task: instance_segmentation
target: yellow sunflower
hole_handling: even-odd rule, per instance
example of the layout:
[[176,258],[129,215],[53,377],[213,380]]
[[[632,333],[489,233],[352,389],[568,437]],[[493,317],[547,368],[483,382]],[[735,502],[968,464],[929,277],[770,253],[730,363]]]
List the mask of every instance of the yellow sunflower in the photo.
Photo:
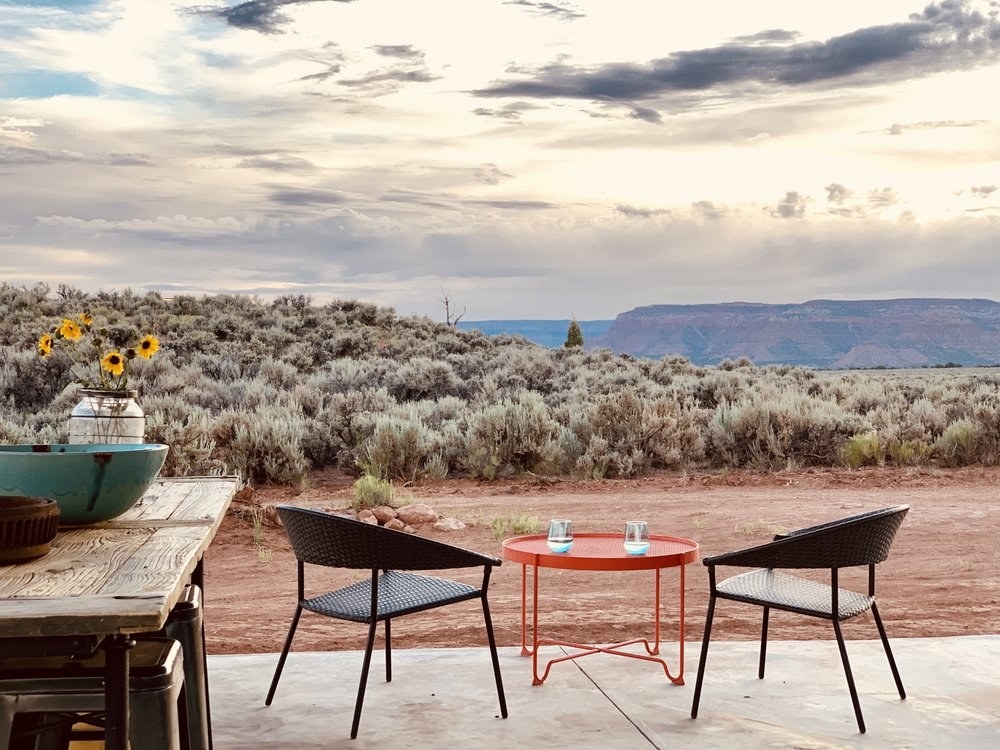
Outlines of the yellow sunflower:
[[63,320],[58,329],[59,334],[64,338],[71,341],[75,341],[81,338],[82,332],[78,323],[68,318]]
[[46,333],[41,336],[38,341],[38,350],[43,357],[48,355],[52,352],[53,346],[53,338],[51,334]]
[[101,361],[101,368],[116,377],[121,376],[125,369],[125,359],[119,351],[112,351],[103,357]]
[[81,324],[88,327],[92,325],[93,321],[93,317],[87,312],[82,312],[78,317]]
[[136,349],[139,356],[145,359],[149,359],[159,350],[159,342],[157,338],[151,335],[147,335],[141,340]]

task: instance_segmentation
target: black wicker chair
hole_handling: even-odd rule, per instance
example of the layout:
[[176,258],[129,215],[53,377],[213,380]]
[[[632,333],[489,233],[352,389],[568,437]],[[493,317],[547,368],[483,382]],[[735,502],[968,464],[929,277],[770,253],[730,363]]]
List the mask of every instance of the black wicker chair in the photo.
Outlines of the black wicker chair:
[[[779,535],[772,542],[751,548],[704,558],[703,563],[708,567],[710,595],[691,713],[692,719],[697,716],[716,602],[719,598],[763,606],[763,616],[758,676],[764,677],[769,612],[772,608],[830,620],[837,640],[860,733],[866,730],[842,632],[840,622],[871,610],[901,699],[906,696],[875,599],[875,566],[887,558],[895,535],[910,507],[898,505]],[[840,568],[868,566],[868,593],[864,594],[840,588],[837,582]],[[830,569],[830,585],[779,571],[782,569]],[[716,583],[716,566],[757,568]]]
[[[440,542],[315,510],[283,505],[276,508],[297,558],[298,580],[298,603],[265,702],[271,703],[302,612],[306,610],[333,618],[368,624],[368,635],[350,737],[356,739],[378,622],[385,623],[385,659],[386,681],[391,681],[391,620],[397,617],[474,599],[481,600],[502,718],[508,714],[487,594],[492,567],[501,565],[501,560]],[[371,578],[310,598],[305,597],[304,568],[305,563],[329,567],[371,570]],[[403,572],[481,567],[484,571],[481,587],[437,577]]]

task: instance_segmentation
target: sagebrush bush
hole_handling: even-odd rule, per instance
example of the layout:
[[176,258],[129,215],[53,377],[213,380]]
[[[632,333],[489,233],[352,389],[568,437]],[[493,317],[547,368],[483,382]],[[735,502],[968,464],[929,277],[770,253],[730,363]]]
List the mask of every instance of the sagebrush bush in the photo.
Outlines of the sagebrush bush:
[[979,435],[979,430],[977,426],[972,420],[963,418],[949,425],[935,443],[933,448],[941,465],[949,467],[964,466],[974,463]]
[[394,414],[384,414],[376,416],[373,433],[364,443],[357,458],[358,465],[367,474],[385,480],[397,479],[406,482],[414,482],[420,477],[429,458],[434,454],[438,443],[433,432],[423,424],[415,413],[405,416],[398,416]]
[[354,482],[352,506],[355,510],[368,509],[380,506],[393,506],[394,496],[394,488],[391,482],[383,478],[377,477],[366,473],[362,475]]
[[886,459],[887,449],[883,444],[878,434],[873,431],[852,436],[841,448],[841,462],[850,468],[859,468],[863,466],[876,466],[883,465]]
[[505,399],[497,404],[487,406],[473,413],[469,419],[466,443],[465,468],[474,476],[488,479],[540,469],[554,457],[554,440],[558,432],[558,424],[551,418],[540,394],[522,391],[515,400]]

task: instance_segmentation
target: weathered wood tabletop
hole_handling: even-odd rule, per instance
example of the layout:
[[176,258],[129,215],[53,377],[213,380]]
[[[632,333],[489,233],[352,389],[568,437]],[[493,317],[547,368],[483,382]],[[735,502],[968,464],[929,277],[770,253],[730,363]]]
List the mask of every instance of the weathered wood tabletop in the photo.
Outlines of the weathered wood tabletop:
[[0,567],[0,636],[106,635],[159,630],[214,537],[237,490],[238,482],[235,477],[191,477],[162,479],[155,482],[135,507],[117,519],[85,527],[61,526],[48,555],[29,562]]

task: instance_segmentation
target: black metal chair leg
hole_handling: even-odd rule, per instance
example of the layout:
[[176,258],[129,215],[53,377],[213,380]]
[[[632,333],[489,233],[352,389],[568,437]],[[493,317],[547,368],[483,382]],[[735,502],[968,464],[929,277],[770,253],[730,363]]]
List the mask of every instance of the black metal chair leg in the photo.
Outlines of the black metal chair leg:
[[873,615],[884,647],[897,688],[899,694],[901,699],[905,699],[906,695],[889,642],[884,626],[876,605],[873,601],[871,609]]
[[391,631],[390,620],[387,618],[384,622],[385,632],[385,666],[386,682],[391,682],[392,677],[391,672]]
[[265,701],[265,705],[270,705],[273,699],[275,691],[283,669],[284,664],[291,646],[292,642],[302,611],[301,605],[297,605],[277,666]]
[[769,615],[770,607],[763,607],[763,614],[760,647],[759,665],[758,672],[758,678],[763,679],[765,672],[765,667],[767,640],[768,633]]
[[710,597],[706,618],[702,647],[699,659],[699,663],[691,711],[691,719],[697,718],[701,692],[713,620],[716,601],[716,597],[713,593]]
[[377,621],[373,619],[370,624],[363,664],[356,702],[350,738],[355,739],[358,732],[362,708],[375,639],[377,625]]
[[508,712],[502,680],[493,626],[487,600],[484,596],[481,600],[482,602],[488,640],[497,689],[502,718],[507,718]]
[[850,665],[846,648],[839,621],[834,618],[832,621],[840,652],[856,717],[860,733],[865,733],[866,729],[861,710],[858,696]]

